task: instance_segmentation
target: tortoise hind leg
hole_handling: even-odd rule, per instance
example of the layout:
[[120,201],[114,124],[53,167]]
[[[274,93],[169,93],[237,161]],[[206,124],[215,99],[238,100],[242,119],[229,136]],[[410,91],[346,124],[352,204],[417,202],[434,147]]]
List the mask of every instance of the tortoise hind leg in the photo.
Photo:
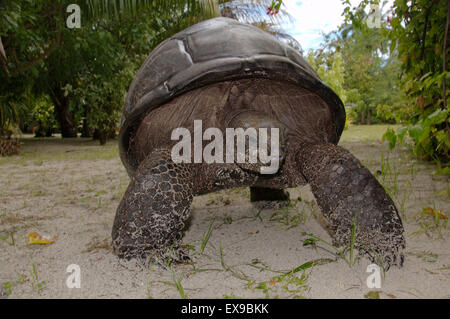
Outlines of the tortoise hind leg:
[[168,150],[155,150],[139,166],[122,199],[116,213],[112,234],[114,251],[119,257],[128,259],[133,258],[139,258],[144,259],[150,256],[160,262],[169,258],[175,262],[181,262],[188,259],[187,255],[181,247],[181,240],[184,223],[188,217],[190,205],[192,201],[192,174],[187,164],[173,164]]
[[402,252],[405,246],[402,223],[394,203],[387,193],[367,168],[363,167],[359,161],[348,151],[332,144],[310,144],[299,147],[298,159],[301,171],[309,183],[319,206],[334,233],[334,244],[339,245],[349,245],[356,214],[356,247],[370,256],[373,262],[382,263],[386,270],[392,265],[401,266],[404,258]]

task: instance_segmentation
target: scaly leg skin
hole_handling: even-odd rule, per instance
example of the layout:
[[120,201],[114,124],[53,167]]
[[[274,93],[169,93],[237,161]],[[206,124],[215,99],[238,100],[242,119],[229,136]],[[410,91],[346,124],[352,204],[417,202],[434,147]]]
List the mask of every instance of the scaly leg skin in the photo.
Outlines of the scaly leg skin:
[[301,172],[308,181],[325,218],[329,223],[334,235],[334,244],[340,246],[349,245],[355,216],[356,213],[356,248],[367,254],[372,261],[380,264],[379,258],[385,271],[392,265],[402,266],[404,258],[402,251],[405,247],[405,241],[403,235],[403,226],[397,210],[392,200],[368,169],[362,166],[360,162],[348,151],[332,144],[320,144],[308,145],[302,144],[299,149],[298,156]]
[[155,150],[140,164],[122,199],[117,211],[112,231],[113,245],[114,251],[119,257],[128,259],[135,258],[143,260],[149,258],[163,265],[169,258],[171,262],[182,262],[189,259],[188,254],[181,248],[181,240],[184,223],[188,217],[191,202],[193,197],[192,192],[192,172],[186,164],[174,164],[171,159],[169,150]]

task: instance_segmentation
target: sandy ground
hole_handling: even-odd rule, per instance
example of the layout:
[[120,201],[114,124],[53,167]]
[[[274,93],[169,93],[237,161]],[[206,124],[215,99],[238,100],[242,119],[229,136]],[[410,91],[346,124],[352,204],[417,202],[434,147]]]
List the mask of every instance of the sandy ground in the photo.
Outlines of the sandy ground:
[[[434,165],[413,160],[404,147],[391,152],[379,140],[386,127],[379,126],[363,127],[354,126],[345,132],[340,144],[354,153],[379,179],[392,195],[403,218],[407,243],[405,264],[402,269],[394,268],[388,271],[382,280],[380,289],[369,289],[366,285],[368,260],[362,257],[351,267],[347,259],[337,257],[332,247],[320,243],[316,248],[303,245],[305,231],[328,241],[332,240],[320,223],[320,212],[308,187],[290,189],[291,203],[288,207],[260,209],[249,202],[247,189],[233,189],[196,197],[192,206],[192,215],[183,241],[190,249],[193,262],[164,269],[157,266],[145,268],[133,261],[127,262],[118,260],[111,250],[110,235],[116,208],[128,183],[128,178],[118,156],[116,141],[111,141],[104,148],[87,139],[68,140],[27,138],[20,156],[0,159],[0,298],[85,298],[363,298],[371,291],[377,291],[380,298],[450,298],[450,238],[445,219],[436,220],[422,212],[423,208],[430,207],[448,215],[450,211],[450,189],[448,176],[431,174],[437,169]],[[79,265],[81,273],[81,288],[69,289],[65,283],[70,273],[66,269],[72,264]],[[27,235],[32,232],[50,236],[59,235],[54,243],[47,245],[28,245]],[[290,270],[313,260],[322,260],[317,265],[289,274]],[[212,230],[203,252],[201,246],[210,225]]]

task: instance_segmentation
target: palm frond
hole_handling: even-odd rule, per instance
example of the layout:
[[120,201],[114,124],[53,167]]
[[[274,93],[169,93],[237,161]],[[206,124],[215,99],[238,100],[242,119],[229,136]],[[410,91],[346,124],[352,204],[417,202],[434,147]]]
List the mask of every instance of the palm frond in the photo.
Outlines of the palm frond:
[[10,103],[1,103],[0,106],[0,128],[5,128],[9,126],[10,124],[14,124],[18,123],[26,108],[22,103],[8,102]]
[[151,9],[160,12],[169,12],[173,10],[182,10],[199,14],[204,19],[215,17],[219,15],[219,11],[217,3],[215,0],[68,0],[67,2],[78,4],[80,7],[81,11],[86,13],[88,18],[115,18],[122,15],[137,15],[141,9]]
[[290,16],[288,12],[281,7],[279,13],[273,16],[267,14],[267,8],[272,5],[272,0],[217,0],[222,16],[238,19],[239,21],[251,24],[264,21],[271,22],[277,24],[279,24],[288,20],[292,22],[292,16]]

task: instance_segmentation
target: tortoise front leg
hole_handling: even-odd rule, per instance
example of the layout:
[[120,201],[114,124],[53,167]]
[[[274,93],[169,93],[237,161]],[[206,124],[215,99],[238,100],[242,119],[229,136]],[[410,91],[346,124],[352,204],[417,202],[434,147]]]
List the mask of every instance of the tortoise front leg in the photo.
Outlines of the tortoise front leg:
[[332,144],[302,145],[299,149],[298,156],[301,172],[309,183],[319,206],[334,233],[334,245],[348,245],[350,241],[354,219],[356,214],[356,247],[369,255],[374,262],[378,262],[380,258],[386,270],[392,265],[401,266],[404,258],[402,252],[405,245],[403,225],[393,201],[373,175],[348,151]]
[[181,262],[188,259],[187,255],[181,247],[181,238],[185,220],[188,218],[190,206],[192,201],[192,174],[190,168],[185,164],[174,164],[171,159],[169,150],[155,150],[139,166],[123,197],[117,210],[112,232],[114,252],[121,258],[140,258],[144,259],[150,256],[154,259],[160,261],[166,260],[170,257],[173,262]]

